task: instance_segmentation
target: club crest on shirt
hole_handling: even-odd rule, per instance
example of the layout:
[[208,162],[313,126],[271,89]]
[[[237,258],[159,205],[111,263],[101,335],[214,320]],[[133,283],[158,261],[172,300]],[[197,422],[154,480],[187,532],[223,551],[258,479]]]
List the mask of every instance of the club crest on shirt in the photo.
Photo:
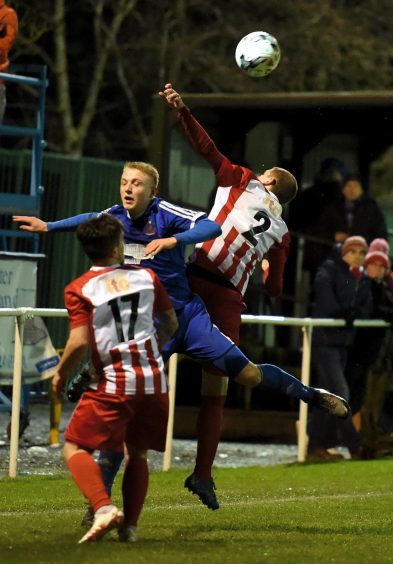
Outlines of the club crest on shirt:
[[146,225],[144,229],[144,234],[148,236],[152,236],[156,234],[156,228],[154,224],[153,224],[151,220],[149,220]]

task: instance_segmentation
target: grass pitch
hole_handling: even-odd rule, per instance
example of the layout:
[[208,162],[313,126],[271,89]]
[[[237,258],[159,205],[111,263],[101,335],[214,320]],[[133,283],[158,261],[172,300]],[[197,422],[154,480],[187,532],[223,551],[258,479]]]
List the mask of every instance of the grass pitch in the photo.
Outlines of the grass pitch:
[[[221,508],[214,512],[208,510],[182,486],[188,472],[183,470],[173,470],[167,473],[155,472],[151,474],[149,494],[139,525],[139,541],[128,545],[117,542],[116,532],[111,532],[101,541],[79,546],[77,542],[84,532],[79,523],[84,511],[83,499],[70,477],[20,477],[14,480],[0,479],[0,560],[5,563],[128,563],[170,564],[229,563],[342,563],[393,562],[393,459],[362,462],[344,462],[316,465],[293,465],[262,468],[218,469],[215,474]],[[119,479],[114,495],[115,502],[120,502]]]

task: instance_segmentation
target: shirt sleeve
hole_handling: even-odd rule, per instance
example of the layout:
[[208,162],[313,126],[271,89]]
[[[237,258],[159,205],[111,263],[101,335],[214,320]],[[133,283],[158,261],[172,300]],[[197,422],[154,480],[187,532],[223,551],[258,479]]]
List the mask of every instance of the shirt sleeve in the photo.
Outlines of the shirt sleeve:
[[215,238],[220,235],[222,231],[220,225],[214,221],[207,218],[201,218],[196,222],[194,227],[188,230],[174,235],[177,240],[184,245],[193,244],[210,240]]
[[88,212],[81,214],[60,220],[53,222],[48,222],[47,225],[48,231],[58,232],[70,231],[74,231],[80,224],[84,223],[90,219],[99,215],[99,213],[95,212]]
[[217,178],[218,183],[223,186],[236,184],[240,184],[243,174],[243,167],[232,163],[229,159],[220,152],[213,141],[205,130],[192,114],[189,108],[185,106],[178,112],[178,118],[188,139],[195,149],[209,164],[212,168]]
[[170,237],[194,228],[197,222],[207,218],[206,212],[197,211],[184,208],[170,202],[160,199],[159,206],[163,223],[165,226],[163,236]]
[[66,287],[64,297],[65,301],[65,305],[69,315],[70,327],[72,329],[89,324],[90,319],[92,312],[92,305],[80,296],[72,283]]
[[267,254],[267,258],[269,262],[269,272],[265,284],[265,288],[269,296],[273,298],[278,296],[282,293],[285,265],[289,254],[291,237],[288,231],[283,237],[281,243],[277,243],[270,248]]

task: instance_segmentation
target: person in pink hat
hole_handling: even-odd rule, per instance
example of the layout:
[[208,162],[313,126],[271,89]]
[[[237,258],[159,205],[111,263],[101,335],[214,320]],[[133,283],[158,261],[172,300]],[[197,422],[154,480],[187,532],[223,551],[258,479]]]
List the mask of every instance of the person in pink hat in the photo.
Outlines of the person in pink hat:
[[[366,445],[371,450],[376,450],[378,435],[378,422],[382,409],[392,363],[393,343],[392,332],[390,328],[365,328],[357,332],[353,345],[349,353],[346,375],[350,388],[351,407],[355,425],[360,432]],[[373,310],[370,317],[376,319],[381,319],[389,322],[393,321],[393,293],[390,283],[390,259],[386,252],[389,248],[387,242],[381,238],[371,242],[364,264],[365,272],[370,280],[373,303]]]
[[368,252],[370,253],[374,251],[378,251],[384,253],[384,254],[389,256],[390,252],[390,246],[387,240],[382,238],[376,238],[371,241],[369,246],[369,250]]
[[[368,247],[365,239],[359,235],[346,238],[341,247],[341,255],[334,254],[322,263],[317,271],[313,287],[314,301],[312,317],[321,318],[346,319],[347,323],[345,327],[315,327],[313,331],[312,364],[313,369],[312,376],[317,385],[329,384],[334,393],[340,392],[343,397],[349,400],[350,392],[345,373],[348,350],[355,337],[356,330],[353,326],[353,319],[368,318],[372,308],[370,281],[363,271],[363,266]],[[352,459],[364,458],[368,456],[363,444],[361,434],[355,429],[351,416],[337,424],[329,417],[320,416],[315,409],[311,414],[307,462],[328,462],[343,458],[340,454],[329,452],[331,448],[341,444],[348,448]],[[342,443],[337,439],[340,434]]]

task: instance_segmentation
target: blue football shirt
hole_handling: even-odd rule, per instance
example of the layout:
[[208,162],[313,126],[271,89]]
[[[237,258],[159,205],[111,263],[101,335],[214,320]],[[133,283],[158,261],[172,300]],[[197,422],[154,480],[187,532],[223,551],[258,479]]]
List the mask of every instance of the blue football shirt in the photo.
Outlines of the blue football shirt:
[[141,260],[144,254],[144,249],[149,242],[155,239],[170,237],[174,235],[191,229],[198,220],[208,217],[205,213],[186,209],[168,202],[160,198],[154,198],[143,215],[136,219],[132,219],[125,208],[121,205],[115,205],[103,212],[112,215],[122,222],[124,227],[125,249],[126,263],[136,263],[154,270],[167,290],[175,309],[179,309],[191,299],[192,295],[186,275],[184,252],[184,245],[180,244],[170,250],[162,251],[152,259]]

